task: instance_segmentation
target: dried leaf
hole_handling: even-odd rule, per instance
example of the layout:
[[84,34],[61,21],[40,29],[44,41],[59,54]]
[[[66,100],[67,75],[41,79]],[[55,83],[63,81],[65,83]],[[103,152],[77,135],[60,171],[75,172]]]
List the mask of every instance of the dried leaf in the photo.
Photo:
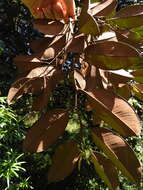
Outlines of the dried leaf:
[[62,32],[64,28],[64,24],[62,22],[56,21],[50,21],[47,19],[38,19],[34,21],[33,24],[34,28],[42,33],[44,33],[46,35],[57,35]]
[[70,142],[65,142],[65,143],[61,145],[57,148],[53,157],[53,163],[50,169],[49,168],[48,177],[48,182],[56,182],[62,180],[66,177],[71,174],[74,169],[79,158],[79,151],[76,143],[72,141],[68,141]]
[[32,127],[28,132],[24,141],[23,146],[24,151],[29,152],[40,152],[45,150],[55,142],[64,132],[68,122],[68,112],[67,112],[64,110],[52,110],[42,115],[42,116]]
[[130,136],[139,135],[140,133],[141,128],[140,127],[140,122],[138,117],[137,116],[137,115],[133,109],[128,103],[128,102],[113,93],[106,90],[95,90],[93,91],[83,91],[87,96],[91,106],[92,106],[92,108],[96,110],[102,120],[103,120],[107,123],[114,129],[120,133],[121,135]]
[[116,135],[111,131],[106,129],[95,127],[97,128],[92,129],[93,140],[98,147],[98,148],[102,149],[102,150],[114,164],[123,174],[125,176],[134,183],[140,184],[141,174],[141,167],[139,162],[134,152],[133,151],[124,139]]
[[92,153],[91,157],[91,161],[93,162],[96,172],[98,173],[101,178],[109,188],[109,189],[114,190],[120,189],[119,188],[118,174],[117,171],[114,166],[112,162],[101,154],[96,152],[95,152],[93,153]]

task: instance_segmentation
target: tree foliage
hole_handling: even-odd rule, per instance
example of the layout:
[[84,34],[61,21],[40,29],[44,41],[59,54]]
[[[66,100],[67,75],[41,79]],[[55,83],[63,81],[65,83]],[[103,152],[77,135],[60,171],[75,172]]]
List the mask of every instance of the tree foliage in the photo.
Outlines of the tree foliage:
[[[77,113],[77,120],[80,127],[79,133],[76,139],[69,140],[65,142],[57,148],[53,157],[53,164],[49,170],[48,177],[48,182],[58,181],[63,179],[72,172],[77,164],[80,166],[81,160],[85,159],[85,150],[83,152],[81,147],[84,139],[84,130],[87,129],[92,136],[93,148],[88,150],[88,155],[86,159],[94,165],[96,171],[108,187],[113,190],[119,189],[118,172],[119,171],[132,182],[139,185],[141,176],[141,171],[140,164],[134,152],[124,138],[128,136],[136,136],[140,134],[141,127],[139,119],[135,111],[127,101],[134,92],[142,97],[142,84],[135,84],[142,81],[143,58],[142,53],[143,40],[142,42],[143,5],[136,5],[127,7],[116,13],[117,1],[113,0],[97,1],[91,5],[89,1],[82,2],[82,8],[78,8],[77,15],[78,19],[74,22],[67,24],[59,21],[55,21],[47,19],[43,20],[39,19],[34,21],[34,27],[45,34],[45,37],[31,42],[30,45],[34,52],[31,56],[17,56],[14,60],[20,74],[16,81],[9,90],[8,97],[8,103],[11,104],[25,94],[29,93],[34,96],[32,106],[32,110],[40,112],[41,116],[39,120],[28,131],[25,139],[23,145],[24,150],[30,152],[39,152],[44,151],[59,139],[64,133],[69,122],[69,117],[72,112]],[[54,96],[58,91],[59,87],[65,88],[66,84],[73,92],[66,97],[66,103],[62,103],[63,98],[62,94],[58,94],[57,98],[61,104],[57,105]],[[89,121],[83,117],[83,112],[90,113],[91,117]],[[51,110],[51,102],[54,104]],[[66,167],[62,166],[63,162]],[[109,173],[109,165],[111,172]]]

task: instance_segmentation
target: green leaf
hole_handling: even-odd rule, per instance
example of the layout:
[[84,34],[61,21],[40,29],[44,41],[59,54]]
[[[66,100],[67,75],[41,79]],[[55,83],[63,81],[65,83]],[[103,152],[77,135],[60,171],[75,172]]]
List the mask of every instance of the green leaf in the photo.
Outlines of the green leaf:
[[48,183],[55,182],[62,180],[66,177],[71,174],[74,169],[79,158],[79,151],[76,143],[72,141],[68,142],[66,142],[58,147],[55,152],[54,156],[53,157],[53,162],[51,168],[49,169],[48,176]]
[[86,2],[86,3],[83,8],[79,18],[79,29],[81,33],[94,35],[95,36],[99,36],[99,27],[97,22],[96,19],[93,18],[95,17],[91,16],[91,15],[88,10],[89,10],[89,3],[88,5],[89,0],[87,1]]
[[138,117],[137,116],[137,115],[130,105],[129,106],[128,102],[123,99],[115,94],[106,90],[96,90],[86,91],[80,90],[83,92],[87,95],[88,99],[89,102],[91,106],[98,114],[102,120],[103,120],[110,125],[108,126],[110,126],[121,134],[126,136],[130,136],[139,135],[140,133],[141,128],[140,127],[140,122]]
[[40,152],[45,150],[55,142],[64,132],[68,122],[68,112],[65,110],[60,109],[58,110],[53,110],[46,113],[36,122],[28,132],[24,141],[23,146],[24,151],[29,152]]
[[104,182],[106,183],[109,188],[109,189],[114,190],[119,190],[119,186],[118,175],[117,171],[114,166],[112,162],[101,154],[96,152],[95,152],[91,154],[91,160],[93,163],[96,171]]
[[108,20],[110,24],[116,25],[117,27],[129,29],[138,27],[143,26],[143,5],[133,5],[122,9],[115,14],[115,16]]
[[97,128],[92,129],[92,133],[93,139],[96,145],[101,149],[114,164],[123,174],[125,176],[134,183],[140,184],[141,174],[141,167],[139,162],[136,156],[133,151],[130,147],[125,140],[120,137],[116,135],[111,131],[106,129],[95,127]]

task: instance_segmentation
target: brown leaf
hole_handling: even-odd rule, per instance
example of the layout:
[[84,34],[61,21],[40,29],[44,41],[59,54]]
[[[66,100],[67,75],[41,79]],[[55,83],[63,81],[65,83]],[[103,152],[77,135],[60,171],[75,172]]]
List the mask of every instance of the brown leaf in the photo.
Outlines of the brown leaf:
[[85,51],[85,58],[88,63],[93,64],[102,69],[107,70],[105,69],[110,69],[114,70],[126,68],[131,68],[136,66],[141,67],[141,64],[140,64],[142,57],[141,59],[140,54],[137,49],[127,44],[121,42],[109,41],[105,41],[107,42],[99,43],[94,44],[96,45],[91,45],[86,48]]
[[108,187],[112,190],[119,189],[118,173],[112,162],[101,154],[97,152],[94,152],[93,154],[92,152],[91,159],[94,165],[96,171],[104,182],[106,183]]
[[143,26],[142,21],[143,23],[143,5],[134,5],[132,6],[128,6],[122,9],[115,14],[112,18],[108,20],[111,25],[114,24],[112,25],[117,25],[117,27],[122,28],[129,29],[138,27]]
[[47,79],[46,79],[45,83],[45,87],[42,93],[42,94],[37,97],[36,98],[33,103],[32,109],[35,111],[41,111],[47,106],[49,99],[50,96],[52,91],[56,88],[56,86],[64,77],[64,75],[61,70],[57,69],[52,73],[52,75]]
[[55,56],[56,56],[62,51],[65,46],[66,42],[66,35],[61,35],[63,36],[58,36],[49,46],[44,52],[42,52],[41,60],[49,60],[55,58]]
[[113,12],[113,10],[117,9],[116,8],[117,2],[116,0],[104,0],[100,2],[100,3],[95,6],[91,8],[90,12],[92,15],[93,16],[107,16]]
[[45,34],[46,35],[56,35],[62,32],[64,28],[64,24],[58,21],[50,21],[46,19],[38,19],[36,20],[35,20],[33,24],[35,29],[39,30],[40,32]]
[[49,169],[48,176],[48,183],[55,182],[62,180],[66,177],[71,174],[74,169],[79,158],[79,151],[76,143],[72,141],[68,141],[70,142],[65,142],[65,143],[61,145],[57,148],[53,157],[53,162],[51,168]]
[[32,127],[28,132],[24,141],[23,146],[24,151],[29,152],[40,152],[45,150],[50,146],[63,134],[68,122],[68,112],[67,112],[64,110],[53,110],[44,114]]
[[140,47],[142,43],[143,45],[142,36],[140,35],[136,32],[129,30],[124,30],[126,29],[122,30],[119,30],[119,29],[114,32],[116,32],[116,36],[118,40],[124,42],[133,46],[137,48],[141,48]]
[[86,86],[86,82],[84,77],[80,71],[76,70],[74,70],[74,75],[75,85],[77,89],[81,88],[80,89],[84,90]]
[[38,53],[42,51],[43,51],[48,48],[51,43],[54,39],[53,37],[45,37],[43,38],[39,38],[41,39],[34,40],[30,42],[30,48],[35,52],[33,53]]
[[29,55],[18,56],[15,58],[14,59],[14,64],[15,64],[17,68],[19,73],[24,73],[29,71],[39,66],[41,66],[42,63],[40,59],[40,54],[36,54],[32,55],[28,56]]
[[84,51],[85,47],[85,36],[82,34],[77,34],[79,35],[75,35],[71,41],[69,42],[69,46],[68,44],[66,51],[67,49],[67,52],[80,53],[82,53]]
[[42,90],[43,89],[44,79],[42,78],[36,77],[31,79],[27,78],[22,78],[15,82],[10,89],[8,95],[7,100],[8,104],[12,104],[11,103],[19,98],[25,93],[39,94]]
[[93,139],[96,145],[101,149],[121,172],[133,182],[138,184],[140,183],[141,175],[141,167],[139,162],[136,156],[133,151],[124,139],[118,136],[111,131],[103,128],[99,128],[97,127],[93,129],[92,130]]
[[96,110],[102,120],[103,120],[110,125],[108,126],[110,126],[121,134],[126,136],[130,136],[139,135],[140,133],[141,128],[140,127],[140,122],[138,117],[137,116],[137,115],[130,105],[129,105],[127,101],[123,100],[122,98],[118,96],[113,93],[106,90],[93,90],[91,91],[83,91],[87,96],[91,106]]

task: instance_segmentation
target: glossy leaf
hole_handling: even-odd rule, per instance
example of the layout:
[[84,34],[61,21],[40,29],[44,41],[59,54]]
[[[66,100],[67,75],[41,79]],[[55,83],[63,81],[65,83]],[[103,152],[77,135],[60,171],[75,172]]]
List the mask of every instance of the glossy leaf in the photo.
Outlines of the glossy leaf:
[[15,82],[10,89],[8,94],[7,99],[8,104],[12,104],[11,103],[19,98],[25,93],[39,94],[42,90],[44,87],[44,79],[43,77],[39,78],[40,77],[36,77],[31,79],[27,78],[22,78]]
[[87,0],[83,8],[79,18],[79,29],[81,33],[95,35],[93,36],[98,36],[100,31],[99,32],[99,27],[97,22],[95,18],[94,20],[94,17],[88,12],[89,8],[89,0]]
[[74,75],[75,85],[78,90],[79,88],[84,90],[86,86],[86,82],[84,77],[80,71],[76,70],[74,70]]
[[64,110],[52,110],[42,115],[42,116],[32,127],[28,132],[24,141],[23,146],[24,151],[29,152],[40,152],[45,150],[55,142],[64,132],[68,122],[68,113]]
[[79,151],[76,143],[72,141],[68,141],[70,142],[65,142],[65,143],[61,145],[57,148],[53,157],[53,162],[51,168],[49,169],[48,176],[48,182],[56,182],[62,180],[66,177],[71,174],[74,169],[79,158]]
[[143,66],[141,63],[142,63],[143,59],[141,56],[140,58],[140,54],[137,49],[127,44],[120,42],[106,41],[108,42],[98,43],[96,45],[92,45],[88,46],[85,50],[85,57],[87,62],[96,66],[102,69],[108,69],[113,70],[122,69],[127,68],[125,69],[142,68]]
[[45,80],[44,87],[42,94],[41,94],[35,98],[34,102],[33,103],[32,109],[35,111],[41,111],[47,106],[49,99],[50,96],[52,91],[56,88],[57,84],[64,78],[64,76],[61,70],[58,69],[54,70],[54,71],[51,76],[47,76],[49,77]]
[[34,21],[33,24],[34,28],[40,32],[45,34],[46,35],[57,35],[62,32],[64,28],[64,24],[62,22],[56,21],[50,21],[47,19],[38,19]]
[[116,25],[118,26],[116,27],[122,28],[129,29],[141,26],[143,26],[143,5],[135,5],[133,6],[129,6],[125,8],[122,9],[115,14],[115,16],[110,19],[109,20],[110,23]]
[[40,59],[40,54],[36,54],[28,56],[26,55],[22,56],[18,56],[15,58],[14,59],[14,64],[15,64],[17,68],[19,73],[23,73],[28,72],[33,69],[42,65],[42,61]]
[[104,0],[102,1],[93,7],[91,8],[90,12],[92,15],[93,16],[101,17],[103,16],[107,16],[113,12],[113,10],[115,10],[117,3],[117,1],[115,0]]
[[119,186],[118,175],[117,171],[114,166],[112,162],[101,154],[96,152],[95,152],[91,154],[91,160],[93,163],[96,171],[99,175],[101,178],[109,188],[109,189],[114,190],[119,190]]
[[139,119],[136,114],[132,107],[128,104],[128,102],[113,93],[106,90],[94,90],[92,91],[82,91],[87,95],[88,99],[88,100],[92,108],[96,110],[102,120],[103,120],[110,125],[108,126],[110,126],[121,134],[127,136],[139,135],[140,133],[140,123]]
[[122,173],[125,176],[134,183],[140,184],[141,172],[141,167],[139,162],[136,156],[133,151],[127,143],[127,142],[120,137],[115,134],[111,131],[106,129],[95,127],[97,128],[92,129],[92,133],[93,139],[98,148],[102,149],[102,150],[114,164]]

